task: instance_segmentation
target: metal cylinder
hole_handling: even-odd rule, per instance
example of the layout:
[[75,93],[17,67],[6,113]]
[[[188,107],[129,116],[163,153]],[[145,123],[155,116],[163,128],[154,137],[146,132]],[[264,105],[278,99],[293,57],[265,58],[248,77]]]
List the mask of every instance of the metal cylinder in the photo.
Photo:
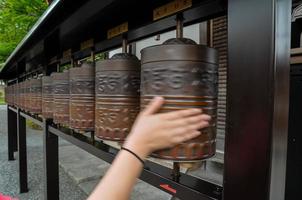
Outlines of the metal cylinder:
[[9,106],[10,104],[10,86],[6,86],[5,89],[5,101]]
[[12,106],[13,104],[14,99],[13,92],[13,85],[10,85],[8,89],[9,99],[9,105]]
[[153,153],[152,155],[159,158],[177,161],[189,161],[206,159],[214,155],[216,148],[216,122],[217,100],[218,58],[218,52],[214,49],[201,45],[197,45],[193,40],[182,38],[167,40],[164,44],[145,48],[141,51],[142,55],[141,107],[143,109],[150,101],[154,96],[161,96],[165,98],[165,103],[159,112],[166,112],[191,108],[201,108],[203,112],[212,116],[212,120],[209,127],[201,130],[201,135],[189,141],[180,144],[173,148],[158,151]]
[[10,85],[10,105],[13,106],[14,102],[14,97],[13,93],[14,89],[14,85],[12,85],[14,84]]
[[9,89],[9,93],[10,101],[9,99],[10,105],[13,105],[13,85],[10,85]]
[[24,109],[25,103],[25,95],[24,90],[25,82],[24,81],[20,83],[20,88],[18,89],[20,89],[19,93],[20,97],[20,103],[19,101],[20,107],[20,108],[24,110],[25,108]]
[[12,87],[12,97],[13,95],[12,100],[12,105],[15,106],[16,102],[16,84],[13,84]]
[[95,130],[96,136],[102,139],[120,141],[124,140],[128,134],[135,119],[139,111],[139,96],[140,74],[140,62],[135,56],[125,53],[115,55],[110,59],[97,62],[96,67],[96,107],[95,116],[96,114]]
[[15,95],[16,97],[15,102],[15,106],[18,107],[19,107],[19,83],[16,83],[15,86]]
[[15,84],[13,84],[11,88],[12,101],[11,104],[14,105],[15,105]]
[[35,114],[41,114],[42,112],[42,81],[39,77],[38,79],[31,79],[30,84],[30,94],[29,111]]
[[70,128],[77,130],[84,131],[94,131],[95,111],[95,67],[91,64],[85,63],[80,67],[70,68]]
[[61,73],[52,73],[51,76],[53,80],[53,96],[54,100],[53,111],[53,119],[54,123],[61,124],[59,125],[69,126],[69,100],[70,96],[69,87],[69,71],[67,70]]
[[18,85],[18,107],[21,108],[22,106],[22,82],[19,82]]
[[28,79],[30,80],[25,80],[23,84],[23,100],[24,104],[23,106],[25,111],[31,111],[31,95],[32,97],[31,90],[31,83],[33,79]]
[[48,118],[53,118],[53,92],[52,77],[48,76],[43,76],[42,79],[42,116],[47,119]]

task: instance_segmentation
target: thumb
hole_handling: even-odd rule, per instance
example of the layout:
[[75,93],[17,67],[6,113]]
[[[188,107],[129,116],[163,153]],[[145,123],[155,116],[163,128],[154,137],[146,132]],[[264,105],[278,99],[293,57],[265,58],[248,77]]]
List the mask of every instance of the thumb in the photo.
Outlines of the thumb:
[[155,113],[160,109],[164,102],[164,98],[162,97],[154,97],[152,100],[142,112],[142,115],[150,115]]

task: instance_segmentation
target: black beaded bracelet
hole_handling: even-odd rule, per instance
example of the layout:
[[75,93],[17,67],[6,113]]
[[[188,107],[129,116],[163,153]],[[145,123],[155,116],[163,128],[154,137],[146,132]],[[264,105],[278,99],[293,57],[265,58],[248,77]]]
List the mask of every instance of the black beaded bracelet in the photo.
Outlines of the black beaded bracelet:
[[124,147],[121,147],[121,150],[124,150],[130,153],[136,157],[143,165],[144,167],[145,163],[143,160],[143,159],[140,158],[137,154],[130,150]]

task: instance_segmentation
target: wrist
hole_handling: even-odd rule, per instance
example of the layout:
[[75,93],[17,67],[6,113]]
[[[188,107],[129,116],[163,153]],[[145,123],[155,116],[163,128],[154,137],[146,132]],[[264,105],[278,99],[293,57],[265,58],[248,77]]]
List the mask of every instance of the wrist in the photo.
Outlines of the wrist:
[[151,153],[146,146],[142,145],[137,142],[133,142],[130,138],[130,140],[127,140],[123,146],[124,147],[132,151],[136,154],[142,159],[145,160],[150,153]]

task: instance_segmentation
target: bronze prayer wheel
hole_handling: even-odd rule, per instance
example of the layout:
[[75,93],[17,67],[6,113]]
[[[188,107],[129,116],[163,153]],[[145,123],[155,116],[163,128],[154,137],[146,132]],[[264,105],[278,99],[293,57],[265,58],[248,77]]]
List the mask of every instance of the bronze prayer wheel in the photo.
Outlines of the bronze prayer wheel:
[[13,98],[11,99],[13,100],[12,105],[14,105],[15,107],[16,103],[16,84],[13,84],[12,89]]
[[19,82],[21,83],[18,83],[18,107],[22,109],[22,94],[21,96],[23,82]]
[[10,97],[9,90],[9,86],[6,86],[5,89],[5,100],[8,105],[10,105]]
[[13,89],[11,84],[9,87],[9,104],[12,105],[13,103],[13,98],[12,89]]
[[30,101],[29,103],[30,107],[29,111],[35,114],[41,114],[42,112],[42,82],[41,78],[37,78],[39,79],[32,79],[30,83]]
[[16,97],[17,92],[16,94],[17,90],[17,86],[16,82],[13,86],[13,94],[14,96],[13,101],[13,105],[16,106],[17,100],[17,95]]
[[92,64],[88,63],[84,63],[81,67],[70,68],[70,128],[77,130],[84,131],[94,131],[95,111],[95,68]]
[[95,116],[96,114],[95,130],[96,136],[102,139],[109,140],[122,141],[126,138],[139,111],[139,96],[140,74],[140,62],[135,56],[125,53],[121,53],[115,55],[110,59],[97,62],[96,67],[96,109]]
[[25,81],[24,81],[20,83],[20,89],[19,87],[20,91],[19,89],[20,100],[19,105],[20,103],[20,108],[24,110],[25,100],[25,95],[24,91]]
[[61,73],[52,73],[51,76],[53,80],[53,95],[54,101],[53,108],[53,117],[54,123],[61,124],[59,125],[69,126],[69,100],[70,96],[69,87],[69,71],[67,70]]
[[10,98],[10,86],[6,86],[8,87],[5,87],[5,100],[8,105],[11,105]]
[[14,99],[13,94],[13,85],[10,85],[9,90],[10,101],[10,105],[13,105],[13,97]]
[[10,88],[10,105],[13,105],[14,100],[13,91],[13,85],[11,85]]
[[23,84],[23,100],[24,106],[23,104],[24,110],[29,111],[31,110],[31,95],[32,97],[31,90],[31,83],[33,79],[29,79],[31,80],[25,80]]
[[43,76],[42,79],[42,116],[45,118],[53,118],[53,92],[52,77],[48,76]]
[[16,83],[15,86],[15,98],[16,96],[15,102],[15,106],[18,107],[19,107],[19,83]]
[[214,155],[216,148],[216,122],[217,100],[218,58],[218,53],[215,49],[202,45],[198,45],[192,40],[184,38],[166,40],[163,45],[159,45],[148,47],[142,50],[141,95],[141,108],[143,109],[150,101],[154,96],[161,96],[165,98],[165,102],[160,112],[166,112],[191,108],[201,108],[203,112],[212,116],[212,120],[209,127],[201,130],[201,135],[189,141],[180,144],[173,148],[161,150],[153,153],[152,155],[159,158],[177,161],[189,161],[206,159]]
[[15,103],[15,85],[14,83],[11,87],[11,105],[14,105]]
[[24,98],[30,94],[28,92],[26,95],[26,90],[25,92],[26,88],[26,84],[27,85],[26,81],[21,82],[23,83],[22,86],[22,108],[24,111],[26,106],[25,103],[26,98]]

